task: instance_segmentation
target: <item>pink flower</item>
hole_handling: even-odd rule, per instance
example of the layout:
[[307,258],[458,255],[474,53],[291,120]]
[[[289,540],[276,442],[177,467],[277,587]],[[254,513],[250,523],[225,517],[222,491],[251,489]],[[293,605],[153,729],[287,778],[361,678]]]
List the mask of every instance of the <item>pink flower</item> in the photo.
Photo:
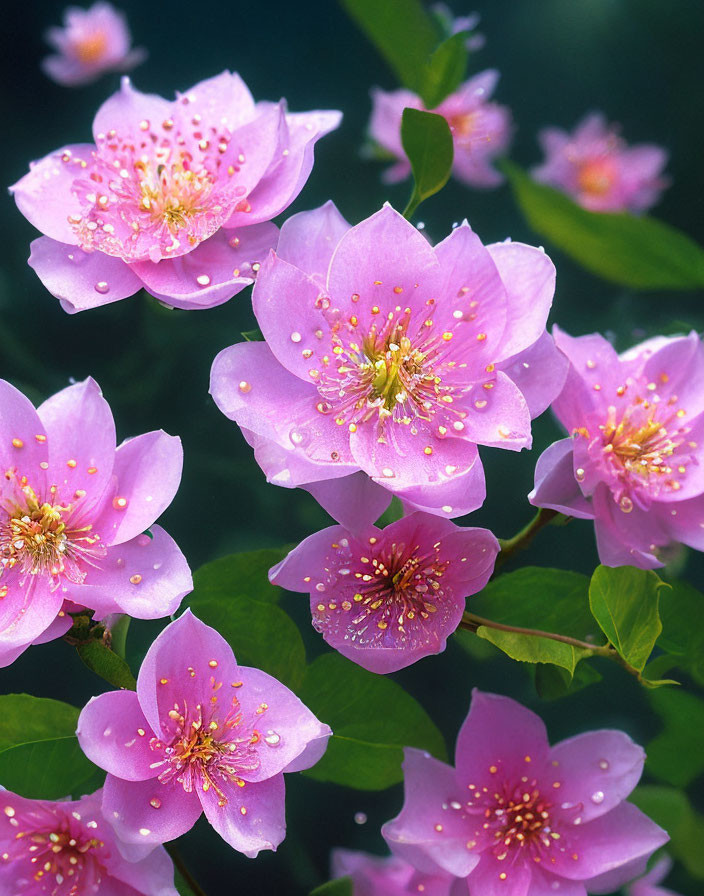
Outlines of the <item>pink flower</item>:
[[[503,182],[503,177],[492,166],[492,161],[507,150],[511,134],[511,117],[508,108],[488,101],[498,81],[498,71],[487,70],[469,79],[432,111],[446,118],[453,136],[454,150],[453,174],[461,181],[471,186],[481,188],[493,187]],[[405,88],[389,92],[374,87],[372,94],[373,109],[369,127],[370,138],[399,161],[385,172],[384,181],[393,183],[403,180],[412,173],[401,142],[401,121],[404,108],[425,109],[421,98]]]
[[608,125],[601,113],[586,115],[571,134],[556,128],[545,129],[538,136],[546,157],[544,162],[532,171],[535,179],[562,190],[587,210],[603,212],[631,211],[636,213],[645,211],[657,201],[668,180],[661,175],[667,160],[667,152],[657,145],[640,144],[629,147],[619,135],[616,125]]
[[312,766],[324,754],[330,732],[284,685],[258,669],[238,666],[227,642],[188,611],[165,629],[149,648],[138,677],[137,692],[113,691],[91,699],[80,715],[77,735],[83,751],[94,763],[107,770],[102,809],[124,842],[157,845],[186,833],[203,812],[214,829],[234,848],[253,858],[262,849],[276,849],[285,836],[283,772],[298,771]]
[[352,879],[353,896],[414,896],[449,896],[455,877],[442,872],[431,874],[420,872],[407,862],[395,856],[381,857],[362,852],[342,849],[335,849],[332,854],[332,879],[348,876]]
[[704,348],[696,332],[684,337],[650,339],[619,356],[604,338],[597,334],[574,338],[554,328],[555,342],[572,364],[563,390],[552,407],[571,437],[554,443],[541,455],[536,466],[535,487],[528,499],[536,506],[553,508],[572,517],[594,519],[600,561],[607,566],[631,565],[646,568],[661,566],[657,550],[675,541],[704,551]]
[[668,875],[672,867],[672,860],[667,856],[662,856],[653,866],[650,871],[643,876],[634,881],[626,887],[627,896],[678,896],[674,891],[658,886]]
[[117,449],[113,416],[95,381],[89,378],[54,395],[35,410],[27,398],[8,383],[0,380],[0,646],[0,667],[11,663],[30,643],[62,636],[73,622],[61,607],[66,602],[93,609],[98,620],[118,611],[138,618],[153,619],[172,614],[192,587],[190,570],[178,546],[162,528],[152,524],[172,501],[181,479],[182,451],[180,440],[158,430],[124,441]]
[[167,305],[195,309],[220,305],[252,282],[259,262],[277,242],[277,228],[269,221],[294,201],[312,170],[314,142],[339,124],[340,112],[287,113],[285,102],[256,104],[240,76],[226,72],[198,84],[172,102],[134,90],[126,77],[120,90],[99,108],[93,127],[95,143],[65,146],[31,166],[30,172],[11,188],[20,211],[45,235],[34,241],[29,262],[49,290],[70,314],[131,296],[143,287]]
[[130,49],[131,37],[124,15],[107,2],[98,2],[86,10],[76,7],[68,7],[64,12],[64,28],[54,27],[48,30],[46,39],[58,53],[43,59],[42,66],[44,72],[57,83],[66,86],[79,86],[93,81],[106,72],[115,71],[126,72],[139,64],[148,56],[143,48]]
[[414,513],[380,530],[371,525],[358,537],[341,526],[333,526],[310,536],[269,572],[271,581],[290,591],[309,592],[313,624],[329,644],[345,656],[372,672],[389,673],[405,667],[426,656],[444,651],[447,637],[457,628],[465,608],[465,598],[483,589],[492,573],[500,545],[489,530],[478,528],[461,528],[448,521],[423,513]]
[[376,519],[388,501],[381,488],[390,490],[412,507],[452,518],[482,506],[486,488],[476,443],[518,450],[531,445],[530,418],[543,411],[562,386],[566,365],[544,328],[554,292],[554,265],[542,251],[516,242],[483,246],[466,222],[435,247],[389,205],[352,228],[330,202],[321,208],[293,216],[283,224],[278,250],[263,263],[253,295],[254,311],[267,343],[239,343],[218,354],[211,375],[211,392],[221,411],[240,425],[269,481],[289,487],[304,485],[342,525],[354,529]]
[[75,801],[48,801],[27,799],[0,789],[0,891],[8,896],[90,896],[97,893],[112,896],[177,896],[172,863],[164,849],[158,849],[139,861],[129,861],[121,854],[130,848],[119,842],[114,831],[101,814],[101,790]]
[[468,32],[466,43],[467,50],[471,52],[481,49],[485,43],[484,35],[475,32],[481,18],[478,13],[474,12],[464,16],[454,17],[451,9],[443,2],[431,4],[430,11],[440,25],[445,37],[449,37],[462,32]]
[[[474,690],[470,711],[457,740],[455,769],[419,750],[407,748],[405,762],[405,802],[400,815],[381,830],[395,854],[425,873],[445,872],[466,878],[469,896],[539,896],[557,891],[564,896],[585,896],[586,892],[611,892],[630,878],[634,861],[648,856],[668,839],[667,834],[625,799],[640,779],[645,756],[642,750],[620,731],[602,730],[582,734],[550,747],[543,722],[533,713],[511,699]],[[591,883],[608,872],[610,886],[602,890]]]

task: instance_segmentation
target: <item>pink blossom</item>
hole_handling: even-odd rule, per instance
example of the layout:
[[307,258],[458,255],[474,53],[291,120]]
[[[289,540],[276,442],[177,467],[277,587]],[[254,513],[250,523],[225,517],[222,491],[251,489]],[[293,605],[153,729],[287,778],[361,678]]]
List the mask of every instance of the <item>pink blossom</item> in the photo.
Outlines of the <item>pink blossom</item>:
[[353,896],[419,896],[451,896],[451,890],[456,878],[446,873],[427,874],[416,870],[411,864],[395,856],[381,857],[362,852],[342,849],[335,849],[332,854],[332,879],[348,876],[352,879]]
[[[488,101],[499,78],[498,71],[488,70],[474,76],[463,84],[432,111],[446,118],[453,136],[454,150],[453,173],[459,180],[473,187],[484,188],[494,187],[503,182],[503,177],[492,167],[492,161],[507,150],[511,135],[511,117],[508,108]],[[369,137],[384,150],[400,160],[385,172],[384,181],[393,183],[403,180],[412,173],[401,142],[401,121],[404,108],[426,109],[420,97],[405,88],[389,92],[374,87],[372,94],[373,109],[369,127]]]
[[64,28],[54,27],[46,32],[46,39],[58,53],[43,59],[42,66],[45,73],[56,82],[65,86],[79,86],[95,80],[104,73],[112,71],[126,72],[145,60],[147,53],[143,48],[131,49],[131,37],[124,15],[107,2],[97,2],[87,10],[76,7],[68,7],[64,12]]
[[539,138],[546,160],[532,171],[537,180],[562,190],[587,210],[603,212],[631,211],[636,213],[645,211],[657,201],[668,180],[661,174],[667,160],[667,152],[661,147],[651,144],[639,144],[629,147],[619,135],[617,126],[607,124],[601,113],[586,115],[571,134],[557,128],[548,128],[539,133]]
[[[633,863],[646,858],[668,839],[667,834],[625,799],[641,777],[645,754],[622,732],[610,730],[587,732],[550,747],[543,722],[533,713],[507,697],[474,691],[470,711],[457,739],[455,769],[421,751],[409,748],[405,749],[405,801],[401,814],[381,829],[393,852],[427,874],[440,871],[467,878],[465,891],[472,896],[540,896],[555,892],[568,896],[585,896],[585,892],[610,892],[631,878]],[[603,876],[609,874],[609,887],[602,889]]]
[[668,875],[672,867],[672,860],[666,855],[661,857],[645,875],[634,881],[625,888],[627,896],[678,896],[674,891],[660,886],[659,885]]
[[95,144],[73,144],[56,151],[31,166],[30,172],[11,188],[21,213],[46,235],[32,242],[30,264],[48,289],[69,313],[106,304],[132,295],[143,287],[167,305],[198,310],[223,303],[253,281],[259,262],[276,243],[278,232],[270,220],[294,201],[312,170],[314,142],[339,124],[340,112],[288,113],[284,99],[279,103],[255,102],[240,76],[226,72],[200,83],[172,101],[140,93],[124,77],[121,89],[99,108],[93,126]]
[[350,659],[372,672],[385,673],[399,670],[428,655],[444,651],[447,637],[457,628],[465,608],[465,598],[481,590],[490,578],[499,549],[497,540],[487,529],[458,527],[450,521],[423,513],[414,513],[380,530],[372,525],[357,537],[342,526],[333,526],[308,537],[270,571],[270,581],[289,590],[309,592],[313,624],[331,646]]
[[536,466],[535,487],[528,499],[536,506],[553,508],[573,517],[594,519],[600,561],[607,566],[631,565],[646,568],[661,566],[657,551],[675,541],[704,551],[704,347],[695,331],[688,336],[650,339],[619,356],[603,337],[596,334],[574,338],[554,328],[556,344],[572,364],[563,390],[552,407],[571,437],[554,443],[541,455]]
[[121,855],[130,849],[119,841],[114,831],[101,814],[101,790],[75,801],[50,801],[26,799],[0,788],[0,891],[8,896],[131,896],[176,896],[173,866],[164,848],[157,849],[138,861],[129,861]]
[[65,609],[91,608],[98,620],[116,612],[150,620],[172,614],[192,587],[191,572],[178,546],[162,528],[152,524],[172,501],[181,479],[182,451],[180,440],[158,430],[126,440],[117,449],[113,416],[95,381],[90,378],[57,393],[35,410],[27,398],[8,383],[0,380],[0,636],[0,667],[9,664],[31,643],[62,636],[73,624]]
[[480,21],[480,15],[474,12],[464,16],[454,17],[451,9],[443,2],[433,3],[430,10],[440,26],[446,38],[462,32],[468,32],[466,43],[467,50],[471,52],[481,49],[485,43],[484,36],[475,31]]
[[543,411],[562,386],[567,364],[544,329],[554,290],[554,265],[542,251],[517,242],[484,246],[465,221],[435,248],[390,205],[351,228],[331,202],[318,209],[293,216],[283,224],[278,250],[263,263],[253,295],[254,310],[266,342],[239,343],[222,351],[214,361],[210,391],[223,413],[240,425],[269,481],[288,487],[305,486],[338,521],[352,529],[375,520],[387,502],[380,487],[400,496],[408,506],[453,518],[482,506],[486,488],[476,443],[516,450],[531,446],[530,419]]
[[283,772],[299,771],[313,765],[324,753],[331,730],[315,718],[293,693],[275,679],[258,669],[238,666],[227,642],[214,630],[201,622],[189,611],[165,628],[150,647],[138,675],[137,692],[113,691],[91,699],[80,715],[77,736],[86,756],[108,772],[104,788],[103,811],[124,841],[134,844],[156,845],[180,836],[193,826],[203,811],[215,830],[234,848],[253,858],[262,849],[276,849],[285,836]]

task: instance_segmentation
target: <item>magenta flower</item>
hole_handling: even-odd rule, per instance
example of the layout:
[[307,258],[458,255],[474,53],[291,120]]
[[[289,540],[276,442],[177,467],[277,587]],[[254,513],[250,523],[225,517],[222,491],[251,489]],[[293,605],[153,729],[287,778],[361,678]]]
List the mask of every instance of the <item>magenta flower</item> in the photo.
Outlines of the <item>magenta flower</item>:
[[348,876],[352,879],[353,896],[419,896],[451,896],[450,892],[453,884],[457,880],[452,875],[438,871],[435,875],[420,872],[407,862],[395,856],[381,857],[362,852],[343,849],[337,849],[332,852],[332,879]]
[[[473,187],[484,188],[494,187],[503,182],[503,176],[493,168],[492,161],[507,150],[511,135],[511,117],[508,108],[488,101],[499,78],[498,71],[488,70],[474,76],[463,84],[432,111],[446,118],[453,136],[454,150],[453,173],[461,181]],[[409,177],[412,169],[401,144],[401,121],[404,108],[425,109],[421,98],[405,88],[389,92],[374,87],[371,94],[373,106],[369,129],[369,137],[384,150],[400,160],[384,172],[384,181],[394,183]]]
[[129,861],[121,855],[130,848],[119,842],[114,831],[101,814],[101,790],[75,801],[48,801],[27,799],[0,789],[0,891],[8,896],[168,896],[176,896],[173,865],[164,848],[157,849],[138,861]]
[[[668,839],[667,834],[625,799],[641,777],[645,754],[623,732],[606,730],[585,733],[550,747],[543,722],[533,713],[511,699],[474,690],[471,708],[457,740],[455,769],[419,750],[407,748],[405,762],[405,801],[401,814],[381,829],[394,853],[425,873],[445,872],[466,878],[470,896],[540,896],[557,891],[564,896],[585,896],[586,892],[610,892],[631,878],[633,862],[648,856]],[[591,883],[608,872],[610,887],[603,890]]]
[[333,526],[308,537],[270,571],[270,581],[288,590],[309,592],[313,625],[331,646],[356,663],[373,672],[388,673],[405,667],[426,656],[444,651],[447,638],[457,628],[465,608],[465,598],[481,590],[490,579],[500,544],[489,530],[478,528],[461,528],[450,522],[425,513],[414,513],[380,530],[372,525],[357,537],[342,526]]
[[640,144],[629,147],[619,135],[617,126],[607,124],[601,113],[586,115],[571,134],[556,128],[548,128],[539,133],[539,139],[546,158],[543,164],[533,169],[535,179],[562,190],[587,210],[603,212],[631,211],[636,213],[645,211],[655,203],[669,182],[661,173],[667,161],[667,152],[661,147],[650,144]]
[[574,338],[554,328],[555,342],[572,364],[563,391],[553,405],[554,411],[571,436],[550,446],[537,461],[534,489],[528,499],[536,506],[552,508],[574,517],[594,519],[599,558],[607,566],[631,565],[646,568],[661,566],[657,551],[672,542],[681,542],[704,551],[704,348],[696,332],[684,337],[651,339],[619,356],[606,340],[598,334]]
[[667,856],[662,856],[645,875],[639,878],[626,887],[626,892],[627,896],[679,896],[673,891],[658,885],[668,876],[672,866],[672,860]]
[[147,54],[143,48],[131,49],[131,37],[124,15],[107,2],[97,2],[87,10],[76,7],[68,7],[64,12],[64,28],[54,27],[48,30],[45,37],[58,53],[43,59],[42,69],[51,79],[64,86],[79,86],[95,80],[104,73],[112,71],[127,72],[142,62]]
[[192,587],[191,572],[178,546],[162,528],[152,524],[172,501],[181,479],[182,451],[180,440],[158,430],[124,441],[117,449],[113,416],[95,381],[89,378],[54,395],[35,410],[27,398],[8,383],[0,380],[0,558],[0,666],[8,665],[31,643],[63,635],[73,622],[61,607],[67,602],[94,610],[97,620],[116,612],[147,620],[172,614]]
[[312,766],[324,754],[330,732],[284,685],[258,669],[238,666],[227,642],[213,629],[202,623],[189,611],[165,628],[150,647],[138,675],[137,692],[113,691],[91,699],[80,715],[77,734],[83,751],[94,763],[107,770],[102,809],[124,842],[157,845],[186,833],[203,812],[214,829],[234,848],[253,858],[262,848],[275,850],[285,836],[283,772],[298,771]]
[[409,506],[452,518],[480,507],[486,494],[477,444],[520,450],[531,445],[530,418],[543,411],[562,386],[566,365],[544,328],[554,290],[554,265],[542,251],[516,242],[483,246],[466,222],[435,247],[389,205],[351,229],[331,202],[321,208],[293,216],[283,224],[278,250],[262,266],[253,295],[254,311],[267,343],[239,343],[220,352],[213,365],[210,390],[221,411],[240,425],[269,481],[289,487],[306,486],[334,517],[350,529],[374,521],[388,502],[365,478],[401,497]]
[[206,308],[222,303],[253,282],[258,263],[277,242],[277,229],[270,220],[294,201],[312,170],[314,142],[339,124],[340,112],[287,113],[286,103],[255,103],[240,76],[227,72],[195,86],[172,102],[136,91],[125,77],[121,89],[99,108],[93,127],[95,144],[77,144],[64,147],[32,165],[30,172],[11,188],[21,213],[45,235],[34,241],[29,262],[47,288],[70,314],[131,296],[143,287],[167,305],[191,309]]

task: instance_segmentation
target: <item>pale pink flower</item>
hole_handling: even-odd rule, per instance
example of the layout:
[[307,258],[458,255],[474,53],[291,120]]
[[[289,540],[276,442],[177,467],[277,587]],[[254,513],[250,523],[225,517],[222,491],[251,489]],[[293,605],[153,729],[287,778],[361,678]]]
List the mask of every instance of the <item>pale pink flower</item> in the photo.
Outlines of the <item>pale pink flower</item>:
[[143,287],[167,305],[191,309],[206,308],[222,303],[253,282],[259,262],[277,242],[278,230],[270,221],[295,199],[312,171],[314,142],[340,124],[339,112],[288,113],[284,99],[279,103],[255,102],[240,76],[226,72],[192,87],[172,101],[140,93],[124,77],[121,89],[101,106],[92,125],[95,143],[68,145],[35,163],[28,174],[11,188],[21,213],[46,235],[32,242],[30,264],[48,289],[69,313],[105,304],[133,295]]
[[325,750],[331,731],[312,714],[289,689],[259,669],[238,666],[228,643],[213,629],[202,623],[189,611],[166,627],[150,647],[139,673],[136,691],[113,691],[93,698],[80,713],[77,735],[85,755],[108,772],[103,793],[103,811],[125,843],[152,846],[171,840],[189,831],[203,812],[214,829],[234,848],[253,858],[263,849],[275,850],[285,837],[284,772],[301,771],[316,763]]
[[486,42],[483,35],[476,32],[481,16],[475,12],[462,16],[454,16],[451,9],[443,2],[433,3],[429,9],[441,27],[445,38],[464,32],[468,32],[466,43],[467,50],[473,52],[482,48]]
[[180,440],[158,430],[126,440],[117,449],[113,416],[95,381],[90,378],[57,393],[35,410],[27,398],[5,381],[0,381],[0,666],[9,664],[31,643],[62,636],[71,626],[72,618],[62,609],[91,608],[97,620],[118,612],[147,620],[172,614],[192,587],[191,572],[178,546],[164,530],[153,523],[172,501],[181,479],[182,451]]
[[[492,165],[493,160],[507,151],[511,135],[511,116],[508,108],[489,101],[499,77],[498,71],[488,70],[472,77],[431,111],[446,118],[453,137],[454,150],[453,173],[461,181],[471,186],[482,188],[494,187],[503,182],[503,177]],[[384,181],[392,183],[402,180],[411,175],[411,167],[403,149],[401,138],[401,121],[404,108],[425,109],[421,98],[405,88],[389,92],[374,87],[372,94],[373,109],[369,127],[369,137],[384,150],[400,160],[384,172]]]
[[343,849],[337,849],[332,851],[331,862],[333,879],[348,876],[352,879],[353,896],[451,896],[451,889],[457,879],[446,873],[427,874],[416,870],[411,864],[395,856],[381,857],[367,853]]
[[599,559],[607,566],[631,565],[643,568],[660,567],[659,550],[676,541],[704,551],[704,346],[695,331],[688,336],[650,339],[619,356],[609,342],[598,334],[572,338],[556,327],[553,332],[557,347],[568,357],[571,367],[563,390],[551,407],[571,436],[553,444],[537,459],[535,486],[528,499],[536,506],[552,508],[570,516],[594,520]]
[[143,48],[131,49],[131,35],[124,15],[107,2],[96,2],[87,10],[77,7],[68,7],[64,12],[64,27],[51,27],[46,34],[46,39],[58,53],[43,59],[42,68],[51,79],[64,86],[79,86],[95,80],[103,74],[110,71],[127,72],[146,59],[147,53]]
[[308,537],[270,571],[270,581],[290,591],[309,592],[313,624],[329,644],[345,656],[372,672],[389,673],[405,667],[426,656],[444,651],[447,638],[457,628],[465,608],[465,598],[481,590],[489,580],[500,545],[487,529],[458,527],[450,521],[423,513],[414,513],[381,529],[371,526],[357,536],[341,526],[333,526]]
[[452,518],[482,506],[486,486],[476,444],[519,450],[531,444],[530,419],[543,411],[562,387],[567,364],[544,329],[554,291],[554,265],[543,251],[517,242],[484,246],[466,222],[435,247],[389,205],[352,228],[330,202],[321,208],[293,216],[283,224],[278,250],[263,263],[253,296],[254,311],[266,341],[241,343],[221,351],[213,365],[210,390],[221,411],[240,425],[269,481],[288,487],[303,486],[341,523],[351,529],[375,521],[393,492],[410,507]]
[[594,113],[585,117],[571,134],[557,128],[549,128],[540,132],[539,138],[546,160],[532,172],[535,179],[562,190],[588,210],[604,212],[632,211],[637,213],[647,210],[658,200],[669,180],[661,175],[668,156],[664,148],[651,144],[638,144],[629,147],[621,137],[616,125],[608,125],[602,114]]
[[673,891],[667,888],[659,886],[660,884],[668,875],[672,867],[672,861],[666,854],[660,858],[646,874],[634,881],[625,888],[627,896],[680,896]]
[[145,859],[137,855],[130,856],[131,861],[123,857],[123,852],[130,854],[130,848],[119,841],[114,831],[101,813],[101,790],[75,801],[51,801],[27,799],[0,788],[0,891],[7,896],[135,896],[178,896],[174,883],[174,871],[172,862],[163,848],[154,850]]
[[405,749],[405,801],[401,814],[381,829],[394,853],[424,873],[444,872],[466,879],[464,892],[474,896],[542,896],[556,892],[566,896],[584,896],[588,892],[610,892],[632,878],[634,863],[643,862],[668,839],[667,834],[626,799],[641,776],[645,753],[622,732],[609,730],[587,732],[550,747],[543,722],[533,713],[509,698],[475,691],[467,718],[458,736],[455,769],[417,749]]

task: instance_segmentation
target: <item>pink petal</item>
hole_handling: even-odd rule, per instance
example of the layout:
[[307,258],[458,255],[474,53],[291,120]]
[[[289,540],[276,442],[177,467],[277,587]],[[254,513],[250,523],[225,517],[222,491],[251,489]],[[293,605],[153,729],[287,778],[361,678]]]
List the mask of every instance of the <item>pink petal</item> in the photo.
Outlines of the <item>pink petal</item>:
[[256,107],[250,91],[238,73],[232,73],[226,70],[215,76],[198,83],[184,93],[190,99],[187,105],[176,103],[175,120],[179,120],[187,130],[194,115],[200,115],[204,121],[211,121],[220,123],[232,131],[256,117]]
[[535,418],[545,411],[561,392],[564,386],[569,366],[567,359],[556,347],[550,333],[544,332],[532,346],[500,363],[497,368],[507,374],[521,391],[527,403],[531,418]]
[[[553,335],[557,348],[566,355],[571,365],[564,388],[551,407],[560,421],[570,432],[581,426],[587,413],[603,404],[602,391],[606,393],[612,403],[617,404],[618,397],[616,391],[623,376],[622,368],[617,354],[609,342],[602,335],[596,334],[573,338],[554,325]],[[594,389],[595,384],[599,386],[599,390]]]
[[[285,558],[269,570],[269,579],[272,583],[289,591],[306,593],[310,592],[316,580],[324,580],[327,557],[332,550],[331,545],[349,534],[344,526],[331,526],[309,536],[288,553]],[[380,533],[373,527],[369,527],[369,532]]]
[[[371,92],[372,106],[372,113],[369,125],[369,137],[383,148],[397,157],[405,159],[405,153],[402,145],[400,132],[403,109],[408,107],[422,109],[422,102],[419,97],[407,90],[402,89],[390,92],[384,91],[378,88],[372,88]],[[406,162],[407,174],[410,174],[410,166]]]
[[296,214],[288,218],[282,226],[276,253],[279,258],[294,265],[309,275],[325,283],[329,264],[337,244],[351,226],[343,217],[333,202],[330,200],[316,209]]
[[331,516],[352,532],[358,532],[377,520],[388,506],[391,498],[391,494],[363,472],[359,471],[350,475],[339,478],[301,484]]
[[236,231],[219,231],[187,254],[157,262],[145,261],[134,263],[131,268],[139,277],[148,292],[169,305],[185,309],[209,308],[224,303],[254,281],[255,275],[252,266],[261,262],[276,245],[279,231],[274,224],[267,222]]
[[581,492],[574,472],[573,453],[574,441],[569,438],[554,443],[543,452],[537,462],[535,474],[535,485],[528,498],[533,506],[550,508],[577,518],[589,519],[594,517],[594,512],[590,503]]
[[18,477],[26,476],[37,494],[44,494],[46,487],[46,470],[40,465],[48,463],[48,447],[44,427],[33,405],[20,391],[4,380],[0,380],[0,431],[4,435],[0,441],[0,467],[3,472],[15,469]]
[[157,524],[151,527],[152,537],[142,534],[131,540],[109,548],[97,566],[89,569],[84,584],[70,589],[75,601],[95,610],[95,619],[102,619],[111,613],[120,612],[141,619],[154,619],[175,614],[183,598],[193,587],[191,573],[186,559],[173,539]]
[[[109,871],[115,880],[133,888],[139,893],[143,892],[151,896],[178,896],[178,892],[173,885],[174,871],[172,860],[163,848],[157,848],[141,861],[131,862],[121,862],[118,867],[112,867]],[[100,896],[112,896],[101,881]],[[134,896],[123,889],[115,892],[115,896]]]
[[126,781],[144,781],[155,778],[157,771],[150,766],[159,758],[149,747],[152,731],[141,709],[136,692],[123,690],[104,693],[91,699],[82,710],[78,721],[77,736],[82,750],[90,760],[116,777]]
[[32,165],[28,174],[10,188],[20,211],[32,225],[53,240],[74,245],[79,242],[68,219],[72,215],[81,215],[81,204],[72,189],[74,180],[79,177],[85,177],[85,168],[92,165],[94,146],[90,144],[75,144],[62,147]]
[[15,570],[3,571],[2,586],[8,590],[0,602],[0,666],[11,664],[27,646],[41,635],[54,621],[63,603],[63,594],[60,588],[52,590],[49,583],[43,575],[29,576],[29,581],[20,583],[20,573]]
[[463,395],[463,404],[468,414],[463,418],[464,428],[463,437],[478,444],[515,450],[531,447],[532,441],[529,409],[524,397],[520,390],[506,374],[501,371],[497,371],[494,378],[477,384]]
[[698,334],[692,331],[688,336],[668,339],[646,358],[643,368],[643,373],[647,380],[657,383],[657,393],[662,399],[676,395],[679,407],[685,408],[688,422],[704,412],[704,348]]
[[[552,875],[545,869],[531,868],[531,884],[529,892],[530,896],[587,896],[587,890],[582,882],[569,880]],[[590,888],[589,893],[596,892]]]
[[666,526],[673,539],[700,551],[704,551],[704,494],[696,498],[681,502],[665,511],[667,518]]
[[141,289],[142,283],[132,269],[122,259],[106,255],[98,250],[88,253],[77,247],[54,241],[48,237],[40,237],[32,242],[29,263],[49,292],[59,299],[64,310],[70,314],[112,303],[135,294]]
[[126,137],[132,134],[139,136],[139,123],[143,120],[154,122],[160,122],[172,116],[172,103],[159,96],[152,94],[144,94],[133,88],[129,77],[122,77],[119,91],[110,96],[100,107],[94,119],[93,130],[94,140],[112,130],[119,132],[121,136]]
[[336,495],[343,487],[336,489],[334,483],[338,477],[347,482],[356,474],[349,474],[349,467],[341,465],[337,466],[333,460],[328,464],[311,462],[303,452],[295,449],[292,443],[290,450],[241,426],[242,436],[254,450],[255,460],[265,474],[267,482],[287,488],[303,487],[310,491],[308,485],[319,483],[323,489],[327,483]]
[[508,893],[512,896],[533,896],[533,891],[531,886],[532,870],[524,861],[518,860],[511,864],[498,862],[489,854],[485,854],[467,880],[470,896],[504,896]]

